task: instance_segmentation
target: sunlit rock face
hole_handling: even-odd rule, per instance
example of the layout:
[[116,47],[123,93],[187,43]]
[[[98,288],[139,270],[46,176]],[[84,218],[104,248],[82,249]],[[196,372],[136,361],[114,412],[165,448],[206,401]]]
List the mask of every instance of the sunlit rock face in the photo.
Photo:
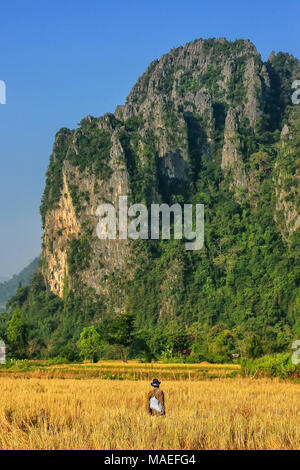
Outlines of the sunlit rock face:
[[[133,88],[123,106],[118,106],[114,114],[107,114],[100,118],[86,117],[75,130],[61,129],[56,136],[47,176],[46,185],[41,208],[44,228],[42,260],[41,267],[47,287],[62,298],[66,289],[90,288],[112,302],[116,310],[122,310],[123,280],[133,278],[137,266],[134,243],[126,240],[99,240],[96,235],[97,216],[95,211],[100,203],[107,202],[117,205],[119,195],[128,195],[131,202],[183,202],[196,196],[196,181],[200,179],[204,161],[209,161],[223,173],[216,184],[227,186],[237,202],[248,200],[255,211],[259,200],[262,174],[270,175],[275,170],[274,193],[277,202],[274,218],[282,228],[277,213],[284,209],[288,229],[281,232],[286,237],[300,225],[299,208],[288,196],[290,192],[282,186],[285,172],[279,158],[277,171],[264,157],[262,136],[266,138],[277,130],[282,152],[289,151],[289,122],[283,123],[283,115],[289,103],[289,96],[292,80],[300,77],[300,68],[298,60],[286,54],[271,55],[268,61],[264,63],[254,45],[248,40],[229,42],[223,38],[212,40],[197,40],[171,51],[152,63]],[[178,259],[172,266],[166,266],[165,285],[175,282],[183,268]],[[172,301],[167,296],[161,311],[171,310]],[[291,191],[296,192],[298,173],[292,176]],[[174,264],[179,268],[174,273]]]

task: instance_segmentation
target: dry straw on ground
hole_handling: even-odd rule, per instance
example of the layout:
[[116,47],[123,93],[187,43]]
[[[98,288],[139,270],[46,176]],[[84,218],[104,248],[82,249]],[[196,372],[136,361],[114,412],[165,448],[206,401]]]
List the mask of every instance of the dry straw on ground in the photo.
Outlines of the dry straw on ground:
[[297,384],[265,379],[254,380],[241,378],[206,380],[197,382],[187,381],[167,381],[162,384],[166,395],[167,417],[149,417],[145,411],[145,395],[149,388],[149,382],[125,381],[58,379],[18,378],[0,377],[0,449],[205,449],[299,449],[300,390]]

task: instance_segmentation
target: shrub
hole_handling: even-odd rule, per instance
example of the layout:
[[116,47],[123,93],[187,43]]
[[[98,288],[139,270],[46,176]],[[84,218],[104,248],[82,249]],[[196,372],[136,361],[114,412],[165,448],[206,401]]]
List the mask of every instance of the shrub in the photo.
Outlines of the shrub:
[[300,378],[300,366],[294,365],[291,361],[291,355],[288,353],[281,353],[272,355],[264,356],[258,359],[246,359],[244,358],[241,360],[242,374],[248,376],[258,376],[279,377],[283,379],[294,378]]

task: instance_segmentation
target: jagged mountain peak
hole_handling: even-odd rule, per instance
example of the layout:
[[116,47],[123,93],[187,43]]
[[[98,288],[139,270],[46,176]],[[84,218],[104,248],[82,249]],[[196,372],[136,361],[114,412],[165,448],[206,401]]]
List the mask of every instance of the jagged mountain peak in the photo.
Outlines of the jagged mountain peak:
[[[299,304],[296,278],[289,278],[288,263],[296,263],[297,252],[296,243],[300,225],[299,176],[299,115],[291,100],[291,87],[295,77],[300,77],[300,65],[298,60],[287,54],[272,54],[268,62],[263,62],[254,45],[248,40],[227,41],[221,38],[205,40],[200,39],[175,49],[152,62],[128,95],[126,103],[117,107],[114,114],[108,113],[100,117],[86,116],[75,130],[63,129],[57,133],[49,166],[41,209],[44,227],[41,273],[45,287],[68,304],[75,298],[87,316],[95,304],[103,316],[128,311],[136,313],[140,326],[178,316],[181,321],[233,325],[243,321],[250,329],[262,324],[262,312],[268,326],[295,316]],[[108,202],[117,207],[119,195],[127,195],[130,202],[149,204],[153,202],[205,204],[205,245],[201,253],[187,254],[179,241],[160,242],[121,240],[99,240],[96,235],[97,205]],[[270,301],[269,290],[274,284],[276,292]]]

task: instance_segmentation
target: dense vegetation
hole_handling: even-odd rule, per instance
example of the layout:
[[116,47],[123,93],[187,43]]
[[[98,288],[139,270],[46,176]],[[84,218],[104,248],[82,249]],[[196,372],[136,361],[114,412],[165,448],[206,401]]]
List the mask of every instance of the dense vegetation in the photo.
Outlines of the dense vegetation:
[[242,373],[244,376],[259,377],[279,377],[283,379],[293,379],[297,380],[300,376],[300,369],[298,365],[292,362],[290,353],[278,353],[271,356],[263,356],[259,358],[255,359],[244,358],[241,362]]
[[[57,135],[47,175],[47,181],[41,209],[43,221],[47,212],[56,206],[61,192],[63,166],[67,162],[80,171],[108,179],[112,171],[109,161],[113,132],[121,144],[129,179],[130,194],[135,201],[149,202],[155,192],[158,202],[205,204],[205,246],[198,252],[185,251],[184,241],[137,241],[132,243],[134,255],[132,275],[120,278],[117,272],[112,272],[102,280],[109,283],[109,294],[98,293],[81,280],[81,271],[90,269],[92,236],[85,233],[70,242],[68,253],[69,279],[65,280],[64,297],[60,299],[47,290],[41,271],[37,273],[30,285],[19,289],[7,306],[7,314],[0,327],[13,353],[29,357],[51,357],[59,355],[70,358],[88,355],[93,361],[97,358],[136,357],[146,360],[161,358],[169,360],[228,362],[236,355],[255,359],[265,354],[283,353],[289,350],[292,340],[300,337],[300,228],[292,225],[294,219],[288,220],[287,214],[299,213],[300,116],[298,108],[290,106],[291,79],[299,61],[280,53],[265,65],[272,79],[267,101],[260,96],[262,111],[255,131],[245,116],[240,117],[234,139],[238,143],[249,185],[247,189],[235,187],[234,174],[221,170],[225,120],[229,106],[246,105],[246,83],[244,79],[247,59],[254,58],[254,67],[262,67],[259,57],[249,47],[243,56],[244,42],[220,43],[211,40],[204,43],[203,48],[214,62],[200,78],[195,75],[197,64],[191,64],[191,70],[180,75],[176,85],[183,96],[204,88],[210,92],[213,110],[210,152],[205,150],[208,137],[208,116],[177,111],[171,97],[176,71],[168,66],[157,86],[157,93],[163,93],[162,114],[167,141],[171,141],[175,150],[185,148],[189,162],[188,179],[168,180],[160,169],[161,162],[157,151],[159,139],[150,126],[145,126],[143,115],[138,113],[125,120],[110,115],[97,119],[87,117],[76,131],[61,130]],[[155,60],[133,90],[129,98],[134,105],[141,105],[147,98],[147,86],[158,64]],[[219,56],[232,57],[233,53],[235,58],[227,95],[222,97],[219,81]],[[26,328],[26,340],[22,339],[22,354],[12,339],[13,322],[21,318]],[[89,194],[82,195],[74,185],[71,195],[77,215],[81,212],[82,199],[89,200]],[[285,123],[289,130],[287,135],[280,135]]]

